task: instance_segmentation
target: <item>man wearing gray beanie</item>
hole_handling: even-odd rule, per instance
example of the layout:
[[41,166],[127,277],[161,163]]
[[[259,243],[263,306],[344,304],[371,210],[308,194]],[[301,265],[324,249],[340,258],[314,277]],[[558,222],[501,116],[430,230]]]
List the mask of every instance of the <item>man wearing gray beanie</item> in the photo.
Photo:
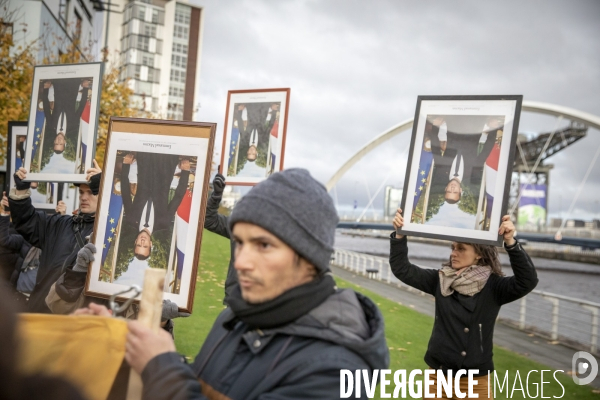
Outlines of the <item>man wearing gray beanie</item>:
[[[389,354],[384,335],[383,318],[375,304],[368,298],[350,289],[338,290],[329,269],[338,217],[333,203],[324,186],[315,180],[304,169],[290,169],[275,174],[256,186],[237,203],[228,221],[236,245],[234,265],[238,278],[230,296],[229,307],[220,314],[191,367],[182,362],[169,335],[160,332],[156,334],[134,321],[130,323],[126,357],[128,362],[143,378],[145,399],[249,399],[270,398],[285,399],[308,398],[332,399],[340,396],[340,370],[365,370],[386,369],[389,363]],[[360,394],[366,399],[364,383]]]

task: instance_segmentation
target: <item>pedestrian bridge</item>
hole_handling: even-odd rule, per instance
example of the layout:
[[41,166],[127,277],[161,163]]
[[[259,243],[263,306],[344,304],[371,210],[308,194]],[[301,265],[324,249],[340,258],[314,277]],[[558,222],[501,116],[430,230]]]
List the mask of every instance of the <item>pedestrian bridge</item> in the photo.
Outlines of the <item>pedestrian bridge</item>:
[[[553,104],[530,101],[523,101],[522,106],[522,111],[555,116],[581,123],[587,126],[600,130],[600,116],[595,115],[571,108]],[[400,134],[404,131],[412,128],[414,119],[410,118],[387,130],[366,144],[340,167],[329,180],[326,185],[327,191],[331,190],[346,172],[350,169],[367,154],[383,143]]]

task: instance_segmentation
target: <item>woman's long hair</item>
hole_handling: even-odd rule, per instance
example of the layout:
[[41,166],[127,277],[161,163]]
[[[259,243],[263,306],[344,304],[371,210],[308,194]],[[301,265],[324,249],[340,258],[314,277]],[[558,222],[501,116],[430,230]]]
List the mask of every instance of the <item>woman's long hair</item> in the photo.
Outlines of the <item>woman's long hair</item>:
[[[486,265],[492,267],[492,273],[500,276],[504,276],[499,259],[498,251],[495,246],[488,245],[484,245],[472,243],[462,243],[473,247],[476,254],[481,257],[476,264],[482,266]],[[452,267],[451,255],[448,262],[441,265],[447,268],[447,266]]]

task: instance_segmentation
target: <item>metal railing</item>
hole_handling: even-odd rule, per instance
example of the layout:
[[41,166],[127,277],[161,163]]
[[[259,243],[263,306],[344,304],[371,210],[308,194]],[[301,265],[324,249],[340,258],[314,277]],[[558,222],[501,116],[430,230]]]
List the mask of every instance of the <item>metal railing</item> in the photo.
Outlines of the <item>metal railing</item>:
[[[515,328],[525,331],[534,333],[555,343],[561,343],[579,350],[583,350],[598,355],[598,344],[600,303],[570,297],[541,291],[535,290],[517,301],[505,305],[501,308],[499,319]],[[399,288],[425,296],[426,294],[399,281],[393,274],[390,267],[388,258],[381,257],[335,248],[332,264],[364,276],[398,286]]]

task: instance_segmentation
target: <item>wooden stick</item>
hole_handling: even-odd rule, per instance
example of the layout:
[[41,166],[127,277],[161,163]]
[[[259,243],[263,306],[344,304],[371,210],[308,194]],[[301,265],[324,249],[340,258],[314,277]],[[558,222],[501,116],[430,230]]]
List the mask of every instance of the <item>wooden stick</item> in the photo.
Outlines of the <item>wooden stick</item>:
[[[138,320],[145,326],[150,328],[155,332],[159,332],[161,319],[164,281],[167,270],[161,269],[148,268],[145,273],[142,295],[140,303],[140,310],[138,316]],[[127,400],[140,400],[142,397],[143,387],[140,375],[131,368],[127,393]]]

